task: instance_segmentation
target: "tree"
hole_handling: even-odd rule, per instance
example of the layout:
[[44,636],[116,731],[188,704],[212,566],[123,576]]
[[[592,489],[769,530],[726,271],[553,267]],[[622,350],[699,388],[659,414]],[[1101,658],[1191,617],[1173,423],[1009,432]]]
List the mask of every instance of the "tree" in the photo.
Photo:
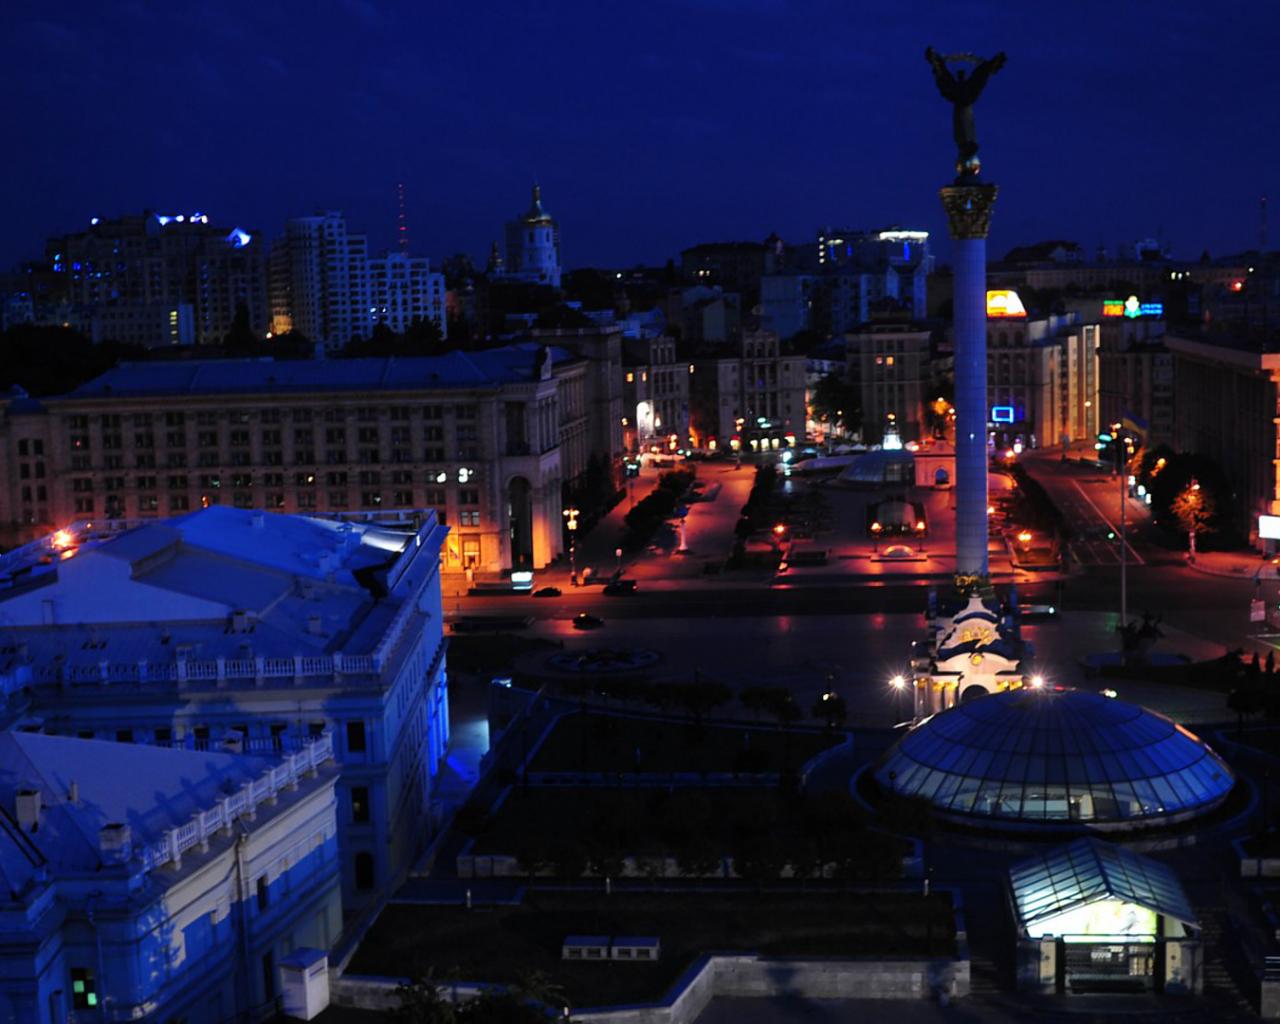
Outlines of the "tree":
[[820,422],[833,424],[845,432],[851,432],[861,427],[861,397],[858,389],[849,384],[841,373],[832,372],[819,379],[811,394],[810,404],[814,418]]
[[243,303],[238,303],[230,327],[223,340],[224,348],[228,354],[238,354],[251,355],[261,353],[265,348],[265,340],[257,336],[251,328],[248,307]]
[[1190,560],[1194,562],[1196,555],[1196,539],[1198,533],[1213,532],[1214,528],[1210,523],[1216,512],[1214,497],[1193,478],[1186,488],[1174,499],[1170,507],[1170,511],[1182,529],[1188,533]]
[[445,994],[443,987],[435,980],[434,969],[429,969],[426,973],[415,978],[409,983],[398,986],[395,992],[401,1002],[397,1008],[388,1012],[387,1019],[405,1024],[457,1024],[459,1017],[456,1007]]

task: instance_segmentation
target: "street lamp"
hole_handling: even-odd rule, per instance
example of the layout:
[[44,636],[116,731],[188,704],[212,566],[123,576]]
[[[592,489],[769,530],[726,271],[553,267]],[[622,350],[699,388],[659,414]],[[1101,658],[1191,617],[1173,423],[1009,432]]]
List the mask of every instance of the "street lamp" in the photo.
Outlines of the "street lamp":
[[564,509],[562,513],[566,520],[566,526],[569,533],[569,550],[571,570],[570,583],[574,586],[578,586],[578,578],[576,570],[575,538],[578,525],[577,521],[580,511],[577,507],[571,506]]
[[1044,684],[1045,682],[1043,676],[1037,674],[1030,677],[1029,684],[1031,689],[1039,690],[1044,688]]
[[873,521],[870,527],[873,538],[873,549],[878,554],[878,544],[883,529],[882,524],[878,521]]
[[906,680],[904,676],[900,674],[895,674],[889,681],[890,687],[894,691],[895,699],[895,716],[898,721],[902,720],[901,704],[906,686]]

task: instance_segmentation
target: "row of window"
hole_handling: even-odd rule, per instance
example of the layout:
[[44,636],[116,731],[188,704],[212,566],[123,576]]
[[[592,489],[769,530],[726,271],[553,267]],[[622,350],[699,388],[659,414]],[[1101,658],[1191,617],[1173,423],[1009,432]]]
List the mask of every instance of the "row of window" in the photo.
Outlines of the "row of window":
[[[428,420],[441,420],[450,411],[457,420],[476,420],[479,408],[473,404],[443,405],[439,403],[408,406],[372,407],[330,407],[319,413],[310,408],[302,407],[289,409],[271,408],[197,412],[189,415],[178,410],[164,413],[102,414],[96,417],[80,414],[66,416],[68,430],[88,430],[92,418],[105,430],[121,428],[126,420],[135,428],[156,426],[161,423],[168,428],[181,427],[192,421],[198,426],[215,426],[222,422],[248,424],[254,421],[264,424],[277,424],[289,419],[297,423],[318,421],[340,424],[353,417],[357,422],[375,423],[384,417],[394,421],[408,421],[416,415]],[[41,454],[42,441],[33,440],[33,454]],[[19,454],[26,454],[25,441],[19,441]]]

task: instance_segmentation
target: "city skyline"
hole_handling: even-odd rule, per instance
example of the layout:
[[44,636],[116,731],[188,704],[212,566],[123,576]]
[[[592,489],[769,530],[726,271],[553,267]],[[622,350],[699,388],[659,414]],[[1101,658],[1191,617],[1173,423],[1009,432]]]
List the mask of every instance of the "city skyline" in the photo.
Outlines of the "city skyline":
[[[17,160],[5,169],[3,266],[38,256],[47,236],[132,210],[200,209],[278,237],[287,218],[338,208],[380,249],[395,247],[397,181],[405,182],[411,250],[437,259],[463,250],[479,263],[537,180],[564,233],[566,267],[660,262],[699,241],[762,238],[771,231],[804,242],[823,224],[877,226],[890,222],[926,228],[939,240],[945,225],[932,192],[948,178],[952,154],[940,142],[948,117],[926,74],[922,50],[931,43],[947,52],[1008,50],[1012,57],[978,112],[986,176],[1002,185],[1002,216],[992,233],[992,255],[1047,237],[1073,237],[1086,249],[1157,235],[1183,259],[1254,248],[1280,114],[1247,99],[1264,91],[1268,11],[1163,4],[1156,19],[1137,9],[1084,5],[1069,23],[1012,5],[916,5],[908,12],[882,5],[852,13],[824,4],[696,2],[599,11],[567,3],[540,12],[496,5],[431,19],[429,11],[345,0],[304,23],[283,10],[239,10],[211,20],[189,11],[20,8],[13,21],[7,89],[17,108],[41,113],[16,121]],[[86,108],[88,94],[115,98]]]

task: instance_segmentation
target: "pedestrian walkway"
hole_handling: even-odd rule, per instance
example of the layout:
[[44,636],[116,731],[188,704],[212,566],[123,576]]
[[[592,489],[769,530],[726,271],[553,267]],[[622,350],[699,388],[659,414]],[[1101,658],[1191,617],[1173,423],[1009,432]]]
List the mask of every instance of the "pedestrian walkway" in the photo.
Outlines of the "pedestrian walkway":
[[1275,565],[1274,556],[1264,556],[1253,550],[1243,551],[1220,551],[1198,552],[1195,561],[1186,563],[1194,570],[1204,574],[1238,579],[1273,580],[1280,579],[1280,566]]

